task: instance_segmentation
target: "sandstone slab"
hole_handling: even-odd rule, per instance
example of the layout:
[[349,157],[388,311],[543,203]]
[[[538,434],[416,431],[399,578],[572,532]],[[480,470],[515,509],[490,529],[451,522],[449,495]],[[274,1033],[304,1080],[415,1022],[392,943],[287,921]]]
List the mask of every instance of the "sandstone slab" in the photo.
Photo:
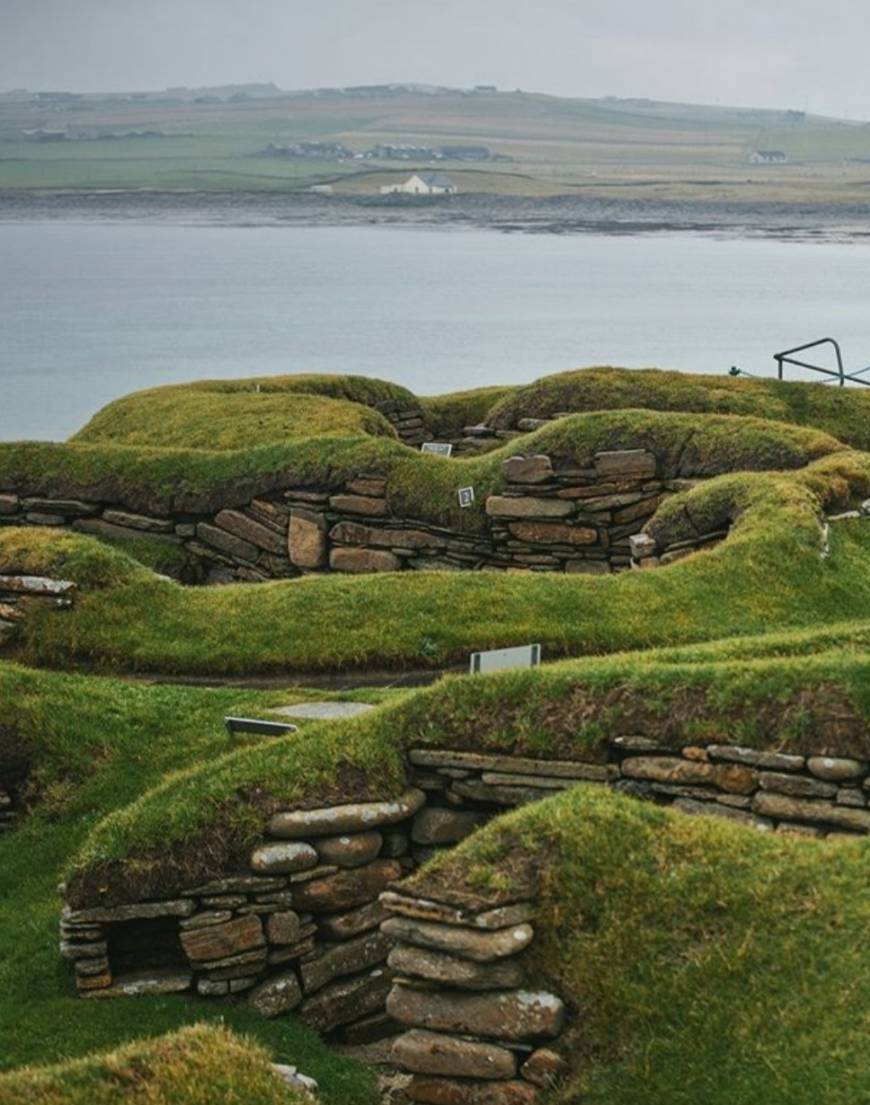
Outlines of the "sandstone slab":
[[532,1105],[537,1099],[538,1091],[530,1082],[517,1080],[503,1081],[467,1081],[433,1076],[415,1075],[405,1091],[409,1099],[419,1105]]
[[354,1022],[369,1014],[380,1011],[383,1007],[391,985],[391,974],[382,968],[373,971],[337,980],[305,1000],[300,1011],[303,1020],[321,1033],[326,1033],[341,1025]]
[[330,551],[329,562],[331,569],[335,571],[360,574],[399,570],[401,566],[401,560],[391,552],[384,550],[375,550],[366,548],[336,547]]
[[657,756],[651,757],[637,756],[622,761],[622,772],[626,777],[667,783],[695,785],[711,785],[731,793],[751,793],[756,787],[755,773],[750,769],[738,764],[715,764],[685,760],[677,757]]
[[807,762],[807,766],[811,773],[820,779],[831,782],[842,782],[863,777],[867,772],[867,766],[860,761],[854,759],[827,757],[810,757]]
[[488,516],[496,518],[518,519],[533,518],[562,518],[570,516],[574,511],[573,504],[564,500],[525,496],[509,496],[491,495],[486,500],[485,509]]
[[514,1078],[516,1072],[516,1058],[511,1051],[498,1045],[477,1041],[463,1040],[442,1034],[420,1029],[413,1029],[396,1039],[392,1048],[392,1060],[397,1065],[414,1073],[494,1080]]
[[310,993],[320,989],[338,977],[356,973],[364,969],[376,966],[386,960],[391,946],[390,940],[377,929],[349,940],[330,945],[321,945],[313,954],[302,961],[300,968],[305,993]]
[[299,914],[292,910],[280,910],[268,916],[265,923],[266,940],[271,944],[284,945],[294,945],[301,939],[302,931],[302,924]]
[[541,1088],[549,1089],[555,1086],[568,1072],[568,1063],[560,1054],[548,1048],[539,1048],[532,1053],[522,1066],[520,1071],[522,1078]]
[[371,830],[367,832],[316,839],[315,849],[322,863],[343,868],[355,868],[372,862],[379,855],[383,842],[383,836],[378,830]]
[[541,522],[511,522],[508,527],[512,536],[519,540],[530,544],[583,546],[594,544],[598,541],[598,529],[588,526]]
[[378,826],[397,822],[413,816],[425,801],[425,792],[413,787],[394,800],[341,805],[307,810],[299,810],[277,813],[269,822],[268,830],[271,835],[282,838],[293,839],[332,835],[347,832],[368,830]]
[[870,811],[832,804],[825,801],[794,798],[771,792],[758,792],[753,801],[753,809],[760,814],[778,819],[826,825],[859,833],[870,833]]
[[534,929],[526,923],[494,931],[486,931],[426,921],[417,921],[404,917],[394,916],[382,924],[382,931],[394,939],[418,947],[444,952],[482,963],[488,963],[516,954],[525,949],[534,937]]
[[185,952],[192,963],[202,964],[221,960],[262,946],[265,940],[261,920],[255,916],[245,916],[220,924],[215,924],[181,931],[180,940]]
[[595,454],[594,463],[596,471],[601,479],[650,479],[656,475],[657,462],[655,455],[645,450],[635,449],[631,450],[622,450],[602,451]]
[[251,853],[250,866],[255,871],[265,873],[292,873],[315,867],[318,862],[318,854],[311,845],[301,842],[283,842],[260,845]]
[[523,981],[522,964],[515,958],[504,959],[495,963],[485,964],[440,952],[410,946],[400,945],[391,950],[387,964],[398,975],[434,981],[446,986],[470,990],[500,990],[519,988]]
[[271,528],[238,511],[225,509],[218,512],[214,519],[215,524],[222,529],[266,551],[282,556],[286,550],[284,537]]
[[329,503],[332,509],[336,511],[363,515],[384,517],[387,513],[387,504],[383,498],[363,495],[347,494],[339,494],[331,497]]
[[156,970],[147,972],[138,972],[116,978],[110,986],[89,990],[86,996],[103,998],[153,995],[161,995],[182,992],[190,988],[193,976],[189,971]]
[[371,902],[390,883],[401,877],[402,869],[397,860],[377,860],[365,866],[353,869],[341,870],[332,875],[300,884],[294,889],[294,904],[301,910],[317,914],[340,912]]
[[289,971],[272,977],[261,983],[251,990],[247,998],[248,1005],[261,1015],[269,1019],[291,1011],[299,1006],[302,1000],[302,991],[294,971]]
[[387,913],[379,901],[373,901],[348,912],[320,918],[318,932],[325,940],[346,940],[377,927],[387,918]]
[[327,525],[325,517],[320,513],[300,508],[294,508],[291,512],[288,535],[288,553],[291,563],[298,568],[306,570],[316,570],[325,566],[327,557]]
[[421,990],[407,985],[397,985],[392,990],[387,1001],[387,1011],[401,1023],[432,1030],[516,1041],[557,1036],[562,1027],[565,1013],[563,1002],[556,996],[545,992],[517,991],[500,991],[476,994]]
[[506,459],[502,464],[502,472],[507,482],[526,484],[534,484],[549,481],[553,476],[553,470],[550,457],[546,453],[527,456],[518,455]]

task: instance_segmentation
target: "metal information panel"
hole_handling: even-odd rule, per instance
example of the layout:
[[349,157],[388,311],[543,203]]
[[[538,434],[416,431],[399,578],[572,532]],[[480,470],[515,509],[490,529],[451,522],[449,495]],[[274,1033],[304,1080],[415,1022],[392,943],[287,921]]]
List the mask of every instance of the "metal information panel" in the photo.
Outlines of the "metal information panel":
[[451,457],[453,447],[452,443],[435,442],[424,442],[421,447],[421,453],[439,455],[447,457]]
[[541,649],[540,644],[528,645],[504,649],[476,652],[471,654],[470,663],[470,674],[482,673],[519,668],[531,668],[540,665]]

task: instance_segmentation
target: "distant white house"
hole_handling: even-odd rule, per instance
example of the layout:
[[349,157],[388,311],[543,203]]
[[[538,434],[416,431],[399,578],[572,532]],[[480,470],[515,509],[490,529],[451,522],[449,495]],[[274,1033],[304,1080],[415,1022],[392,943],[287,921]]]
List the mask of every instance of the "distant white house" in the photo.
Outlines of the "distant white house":
[[786,153],[780,150],[766,150],[755,150],[749,155],[748,162],[754,164],[779,164],[787,162],[788,159]]
[[455,183],[447,174],[438,172],[424,171],[412,175],[403,183],[382,186],[379,191],[383,194],[402,193],[406,194],[425,195],[454,194],[459,191]]

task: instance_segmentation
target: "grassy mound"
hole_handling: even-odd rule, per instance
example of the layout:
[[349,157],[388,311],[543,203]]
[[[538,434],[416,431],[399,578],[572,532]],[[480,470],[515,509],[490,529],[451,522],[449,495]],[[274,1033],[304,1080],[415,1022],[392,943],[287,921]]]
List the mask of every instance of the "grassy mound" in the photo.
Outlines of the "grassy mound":
[[[830,555],[824,556],[821,514],[826,507],[866,494],[870,485],[870,456],[840,451],[791,473],[735,474],[718,477],[667,501],[649,527],[668,542],[731,525],[730,537],[716,547],[655,571],[596,577],[507,573],[421,573],[354,578],[335,575],[249,587],[243,584],[214,589],[192,589],[150,576],[117,553],[113,562],[129,574],[114,586],[82,591],[71,612],[36,611],[26,621],[15,653],[26,662],[59,666],[74,662],[118,670],[152,670],[184,674],[278,672],[401,666],[434,667],[463,662],[471,650],[538,640],[547,658],[676,645],[737,635],[818,626],[870,614],[870,528],[865,521],[838,524],[832,531]],[[7,541],[52,545],[50,534],[21,538],[12,529],[0,533],[0,565]],[[67,539],[83,559],[99,546],[84,537]],[[61,574],[75,578],[73,562],[61,565]]]
[[410,746],[430,745],[536,756],[602,759],[610,737],[652,731],[676,748],[689,744],[731,743],[804,753],[870,757],[870,667],[866,655],[845,650],[846,628],[834,648],[824,639],[817,654],[734,661],[714,657],[681,664],[657,653],[568,662],[534,671],[514,672],[483,678],[448,678],[428,690],[407,694],[358,720],[309,726],[302,735],[242,748],[167,779],[94,827],[70,868],[72,900],[79,905],[94,899],[119,902],[169,893],[242,859],[270,813],[300,802],[317,805],[398,794],[406,784],[405,751]]
[[554,1101],[590,1105],[759,1105],[850,1105],[867,1097],[866,1035],[870,1024],[870,978],[866,950],[870,905],[866,890],[870,866],[868,841],[817,841],[756,832],[712,818],[690,818],[589,788],[578,788],[500,818],[451,853],[444,855],[411,879],[422,893],[501,890],[517,870],[535,872],[538,892],[531,974],[571,1002],[573,1030],[569,1053],[575,1074]]
[[243,1100],[247,1105],[301,1105],[312,1100],[309,1095],[289,1089],[272,1070],[267,1053],[251,1041],[240,1038],[223,1027],[201,1025],[184,1028],[172,1035],[128,1045],[108,1054],[97,1055],[47,1067],[31,1067],[0,1077],[0,1105],[18,1105],[26,1100],[31,1105],[235,1105]]
[[346,401],[302,394],[290,395],[278,392],[215,393],[202,391],[174,394],[172,389],[160,389],[118,401],[103,410],[73,439],[85,443],[218,450],[235,450],[256,447],[301,438],[334,434],[345,435],[395,436],[387,419],[366,407]]
[[[377,470],[387,475],[387,501],[393,514],[466,530],[482,529],[485,496],[502,486],[501,461],[519,451],[513,442],[483,457],[451,460],[415,452],[391,438],[323,436],[242,450],[159,449],[137,445],[62,444],[44,443],[0,444],[0,488],[28,495],[95,498],[145,512],[208,511],[243,503],[255,496],[297,483],[334,487],[363,470]],[[709,475],[739,469],[795,468],[845,447],[834,438],[815,429],[769,423],[752,418],[710,417],[702,422],[690,415],[637,411],[584,414],[549,425],[523,439],[523,451],[549,453],[588,467],[596,450],[647,447],[659,456],[662,470],[678,476],[692,472]],[[456,488],[472,483],[476,490],[476,508],[464,511],[456,504]]]
[[515,390],[493,406],[485,420],[494,428],[513,429],[522,417],[548,418],[558,413],[633,408],[667,411],[748,415],[818,428],[859,449],[870,449],[870,393],[860,389],[839,389],[817,384],[736,378],[655,370],[632,370],[610,367],[596,367],[551,375]]
[[393,435],[392,429],[387,420],[370,408],[380,401],[397,400],[414,407],[419,403],[409,390],[396,385],[363,376],[301,375],[224,380],[210,380],[146,390],[128,395],[103,407],[71,440],[83,443],[142,445],[166,448],[243,449],[297,438],[336,433],[352,434]]

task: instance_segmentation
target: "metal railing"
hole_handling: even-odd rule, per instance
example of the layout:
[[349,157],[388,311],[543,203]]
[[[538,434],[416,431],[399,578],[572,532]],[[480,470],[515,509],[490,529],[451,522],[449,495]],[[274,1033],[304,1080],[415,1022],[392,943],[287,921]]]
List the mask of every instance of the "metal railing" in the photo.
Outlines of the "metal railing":
[[[834,338],[825,337],[773,355],[777,364],[778,380],[784,380],[784,365],[790,365],[806,369],[826,376],[837,382],[839,386],[845,386],[847,382],[870,386],[870,380],[863,378],[864,374],[870,372],[870,366],[852,373],[847,373],[844,368],[843,358],[839,344]],[[832,345],[834,350],[837,366],[837,371],[796,358],[794,355],[823,345]]]

